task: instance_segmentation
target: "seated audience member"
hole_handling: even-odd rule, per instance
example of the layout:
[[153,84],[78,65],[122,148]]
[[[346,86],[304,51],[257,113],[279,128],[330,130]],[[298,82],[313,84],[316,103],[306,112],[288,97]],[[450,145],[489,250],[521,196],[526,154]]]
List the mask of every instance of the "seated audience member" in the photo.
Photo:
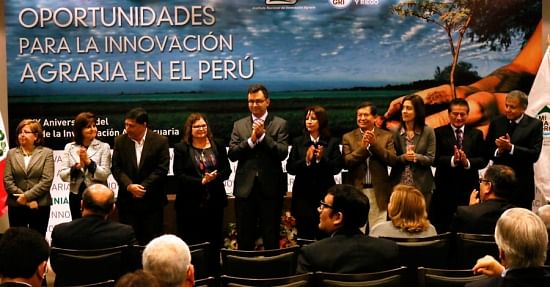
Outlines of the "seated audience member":
[[20,227],[9,228],[0,241],[0,274],[2,274],[0,286],[19,286],[23,287],[27,286],[36,287],[42,286],[42,281],[45,279],[47,270],[47,263],[49,255],[49,247],[47,242],[41,234],[31,229]]
[[374,238],[366,236],[359,229],[366,224],[369,208],[369,200],[361,191],[352,185],[338,184],[329,189],[318,209],[320,218],[319,228],[332,236],[302,247],[298,260],[297,272],[301,273],[318,271],[338,273],[355,273],[374,272],[393,268],[398,266],[397,258],[398,254],[398,247],[394,242],[384,239]]
[[82,195],[82,217],[66,223],[62,223],[55,226],[52,232],[51,239],[52,247],[71,249],[98,249],[133,244],[137,242],[135,236],[133,228],[131,226],[112,221],[108,219],[109,215],[115,208],[114,192],[106,186],[101,184],[94,184],[87,187]]
[[160,283],[155,276],[148,272],[141,270],[136,270],[138,271],[128,273],[123,276],[116,281],[115,287],[161,287]]
[[496,223],[501,214],[506,210],[514,206],[509,201],[515,191],[516,179],[514,171],[509,166],[499,165],[491,165],[486,171],[483,178],[480,178],[480,191],[475,190],[471,193],[469,206],[458,206],[452,224],[452,230],[459,232],[481,234],[493,234]]
[[542,206],[538,209],[537,214],[542,220],[545,225],[548,232],[550,235],[550,204],[548,204],[543,206]]
[[499,249],[500,264],[494,257],[486,256],[478,260],[473,269],[474,273],[483,274],[492,277],[479,281],[470,283],[465,286],[470,287],[499,286],[550,286],[550,272],[546,271],[542,267],[545,261],[548,242],[548,235],[544,224],[541,219],[532,212],[523,208],[511,208],[503,213],[497,223],[495,230],[495,239]]
[[437,235],[436,228],[428,221],[425,201],[424,197],[420,191],[414,187],[400,184],[395,186],[390,197],[390,201],[388,205],[388,215],[391,221],[380,223],[374,226],[370,232],[370,236],[377,237],[395,237],[400,238],[423,237],[433,236]]
[[152,240],[145,248],[142,256],[143,270],[151,273],[158,279],[163,287],[172,287],[176,286],[185,287],[190,287],[194,285],[194,268],[191,262],[191,256],[189,248],[185,242],[175,235],[163,235]]

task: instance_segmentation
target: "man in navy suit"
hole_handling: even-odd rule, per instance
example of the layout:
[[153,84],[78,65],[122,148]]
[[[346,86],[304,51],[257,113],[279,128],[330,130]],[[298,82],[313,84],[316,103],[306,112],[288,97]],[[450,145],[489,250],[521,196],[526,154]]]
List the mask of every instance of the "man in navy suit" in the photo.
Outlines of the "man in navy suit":
[[509,166],[515,171],[518,181],[521,187],[514,196],[513,203],[517,206],[532,209],[532,202],[534,198],[535,191],[534,178],[534,164],[538,159],[541,151],[543,138],[543,126],[540,120],[524,114],[528,104],[528,98],[526,94],[520,91],[515,90],[507,94],[505,101],[505,115],[497,118],[490,123],[487,140],[489,147],[489,155],[495,164],[501,164]]
[[281,162],[288,156],[288,132],[286,120],[268,113],[267,109],[271,103],[267,89],[262,84],[252,84],[248,90],[248,107],[251,115],[234,122],[229,148],[228,156],[231,161],[239,161],[235,176],[234,189],[237,230],[237,240],[239,249],[248,250],[253,250],[255,246],[255,240],[258,234],[262,236],[265,249],[279,249],[279,227],[282,210],[283,198],[287,191],[287,184],[283,172]]
[[136,108],[129,111],[125,116],[124,124],[126,133],[115,138],[112,160],[112,173],[119,186],[117,201],[120,222],[131,225],[134,229],[137,238],[140,244],[144,245],[154,238],[163,233],[163,207],[167,201],[164,189],[164,180],[168,172],[170,160],[169,155],[169,146],[167,138],[149,130],[149,120],[147,112],[141,108]]
[[516,180],[514,172],[510,167],[502,165],[491,165],[486,171],[483,177],[479,179],[480,183],[480,189],[472,192],[470,196],[470,206],[458,206],[453,220],[452,227],[453,231],[466,233],[487,234],[493,234],[497,220],[505,210],[513,207],[509,200],[512,194],[517,191],[516,184]]
[[320,219],[319,228],[332,236],[302,247],[298,259],[297,273],[301,273],[318,271],[336,273],[357,273],[374,272],[398,267],[398,247],[396,243],[390,240],[365,236],[360,229],[367,223],[369,207],[369,200],[363,192],[354,186],[346,184],[337,184],[330,189],[318,208]]
[[488,162],[482,131],[465,125],[468,118],[469,110],[468,102],[463,99],[453,99],[448,108],[448,113],[450,124],[435,129],[436,141],[436,155],[434,164],[436,168],[435,177],[435,188],[430,206],[429,215],[430,222],[434,225],[439,233],[448,232],[456,206],[468,205],[470,193],[475,189],[479,189],[479,170],[485,167]]
[[550,286],[550,272],[546,271],[543,267],[545,260],[548,243],[548,236],[545,225],[537,215],[527,209],[521,208],[512,208],[503,213],[497,223],[495,234],[495,239],[499,249],[500,264],[495,258],[488,255],[478,260],[473,269],[474,273],[483,274],[492,277],[478,281],[472,282],[466,285],[468,287],[503,286],[503,287],[512,286],[522,287],[533,286]]
[[115,200],[113,191],[106,186],[101,184],[94,184],[87,187],[83,193],[81,205],[82,209],[82,217],[69,222],[59,224],[54,227],[51,237],[53,247],[72,249],[96,249],[114,247],[124,245],[128,245],[136,243],[134,231],[131,226],[111,221],[108,218],[115,208]]
[[42,235],[36,231],[25,227],[12,227],[4,233],[0,242],[0,274],[2,274],[0,287],[14,287],[18,286],[23,287],[37,287],[42,286],[42,282],[46,276],[47,267],[47,263],[50,251],[49,245]]

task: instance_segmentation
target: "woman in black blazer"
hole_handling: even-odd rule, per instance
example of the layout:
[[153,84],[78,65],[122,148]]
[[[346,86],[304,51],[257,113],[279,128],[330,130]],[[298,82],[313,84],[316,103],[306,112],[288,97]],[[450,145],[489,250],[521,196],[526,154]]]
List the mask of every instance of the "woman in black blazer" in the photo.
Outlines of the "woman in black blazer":
[[335,184],[334,176],[340,172],[343,166],[343,160],[339,145],[339,140],[330,136],[330,132],[328,126],[328,116],[326,111],[323,107],[317,106],[313,106],[305,108],[305,133],[295,138],[292,142],[292,146],[286,169],[289,174],[295,175],[292,191],[292,214],[295,218],[299,238],[314,239],[318,239],[324,236],[318,229],[319,219],[319,215],[317,211],[319,204],[326,194],[327,190]]
[[223,221],[224,207],[228,204],[224,185],[224,181],[228,178],[231,172],[225,145],[214,140],[205,115],[198,113],[191,113],[185,122],[182,142],[175,145],[174,150],[174,162],[173,171],[178,180],[179,186],[175,202],[177,229],[178,236],[190,244],[205,242],[211,243],[211,270],[217,271],[219,262],[219,250],[222,246],[223,240]]

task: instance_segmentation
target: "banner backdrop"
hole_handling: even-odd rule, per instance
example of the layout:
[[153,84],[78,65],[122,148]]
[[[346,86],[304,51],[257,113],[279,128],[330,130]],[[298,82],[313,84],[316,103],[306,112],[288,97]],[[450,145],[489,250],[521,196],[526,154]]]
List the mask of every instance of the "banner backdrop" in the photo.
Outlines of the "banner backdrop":
[[[59,152],[72,138],[73,118],[82,111],[90,111],[98,116],[98,136],[112,146],[115,137],[123,132],[123,114],[132,108],[140,106],[149,111],[152,129],[168,137],[172,145],[182,139],[181,126],[190,112],[201,112],[207,114],[214,136],[228,142],[234,120],[247,116],[246,89],[251,83],[262,82],[270,91],[271,105],[269,111],[288,120],[291,138],[303,132],[304,107],[316,104],[325,106],[329,111],[332,134],[338,137],[356,127],[355,108],[361,101],[370,100],[379,107],[379,114],[384,114],[389,102],[399,96],[448,83],[449,66],[452,60],[448,34],[439,26],[414,17],[402,17],[391,12],[398,0],[291,0],[273,0],[107,1],[16,1],[8,0],[5,4],[10,131],[24,118],[35,118],[44,125],[46,145],[56,150],[56,165],[62,161]],[[459,85],[469,84],[512,61],[541,18],[541,1],[512,0],[503,2],[480,1],[491,7],[482,18],[495,21],[481,21],[487,26],[477,25],[479,35],[466,36],[461,44],[459,61],[463,61],[456,78]],[[55,206],[68,202],[68,186],[57,179],[52,190]],[[428,109],[430,114],[439,112],[447,107],[436,99]],[[10,132],[10,144],[15,147],[15,132]],[[520,21],[517,28],[505,21]],[[230,193],[232,185],[232,179],[225,183]],[[518,17],[518,11],[527,14]],[[532,79],[526,83],[530,89]],[[289,191],[292,180],[289,176]]]

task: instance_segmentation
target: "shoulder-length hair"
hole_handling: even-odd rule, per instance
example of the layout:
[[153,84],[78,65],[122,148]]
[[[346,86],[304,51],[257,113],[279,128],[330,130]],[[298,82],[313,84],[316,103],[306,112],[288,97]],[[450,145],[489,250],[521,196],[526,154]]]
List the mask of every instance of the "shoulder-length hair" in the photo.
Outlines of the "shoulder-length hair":
[[[34,146],[39,146],[43,145],[44,141],[43,134],[43,128],[40,123],[36,120],[32,119],[23,119],[18,125],[16,129],[16,134],[19,135],[25,126],[29,126],[32,132],[36,135],[36,139],[34,143]],[[17,139],[17,143],[19,146],[19,142]]]
[[[330,134],[330,130],[328,126],[329,121],[328,118],[328,114],[325,108],[324,108],[320,106],[310,106],[305,108],[305,112],[304,115],[306,119],[308,117],[307,116],[310,111],[314,113],[318,121],[319,125],[319,131],[320,137],[326,139],[330,138],[331,132]],[[304,127],[304,129],[307,134],[307,128]]]
[[391,195],[388,207],[388,213],[393,225],[397,228],[407,232],[414,233],[422,232],[429,227],[430,223],[427,217],[426,206],[425,200],[423,195],[416,187],[400,184],[395,186]]
[[210,142],[212,146],[214,146],[213,137],[210,126],[207,119],[205,115],[201,113],[191,113],[187,118],[184,124],[183,128],[184,132],[183,133],[182,142],[185,144],[191,145],[192,143],[192,125],[197,121],[201,119],[203,119],[205,122],[207,126],[207,137]]
[[95,125],[96,121],[96,118],[94,114],[89,112],[84,112],[80,113],[75,117],[73,129],[73,137],[76,144],[82,145],[83,143],[83,139],[82,130],[86,128],[89,124],[94,123]]
[[[404,96],[401,107],[401,111],[402,111],[404,102],[409,100],[412,104],[414,109],[415,114],[414,123],[414,128],[416,129],[418,128],[423,129],[425,125],[425,116],[426,114],[424,102],[420,96],[415,94]],[[405,125],[401,115],[400,119],[401,125],[403,128]]]

